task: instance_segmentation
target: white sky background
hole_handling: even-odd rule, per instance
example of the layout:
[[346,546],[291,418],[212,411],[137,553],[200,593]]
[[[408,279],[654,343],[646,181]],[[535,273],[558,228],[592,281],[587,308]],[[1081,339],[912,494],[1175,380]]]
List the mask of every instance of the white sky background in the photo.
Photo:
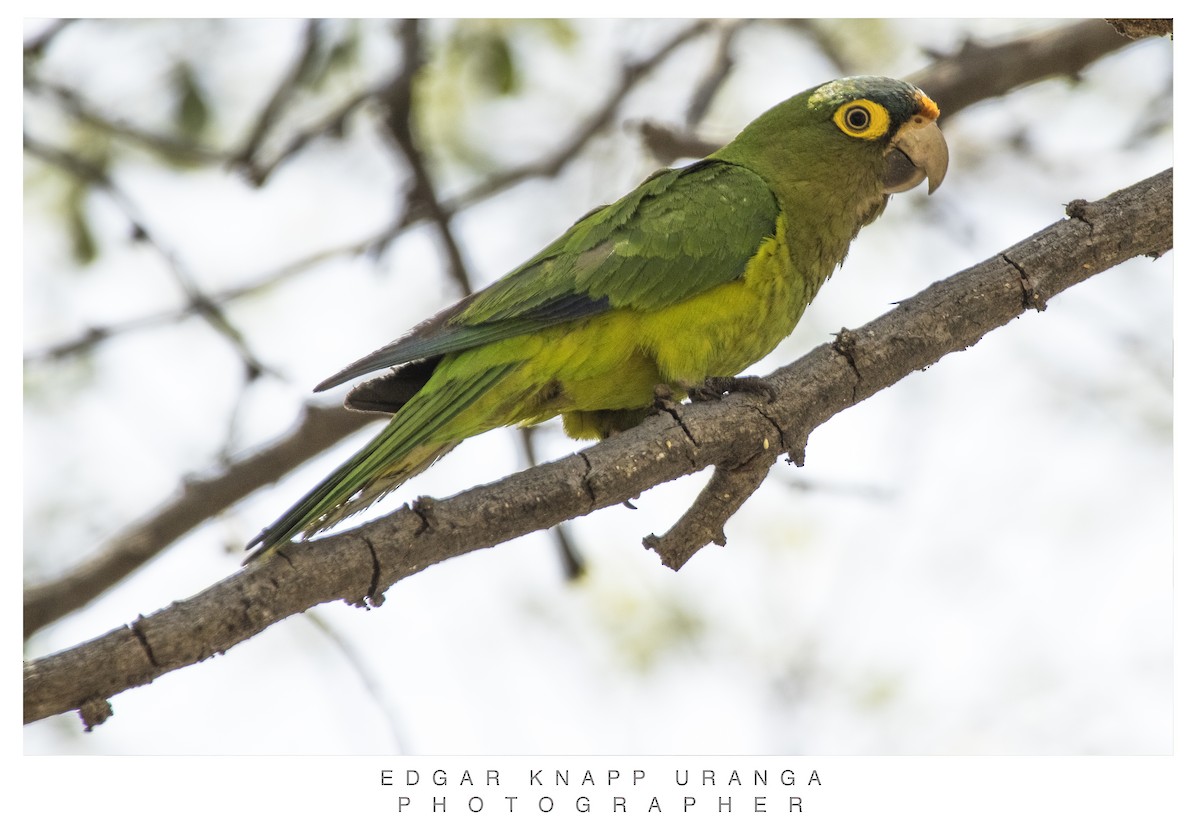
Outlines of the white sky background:
[[[680,480],[568,526],[591,571],[581,583],[566,583],[549,536],[541,533],[444,563],[394,586],[377,612],[330,604],[310,611],[352,651],[360,671],[316,624],[295,616],[219,657],[113,698],[115,717],[88,735],[71,714],[24,728],[26,753],[477,753],[1140,754],[1172,751],[1172,268],[1174,255],[1133,261],[1093,278],[959,353],[840,415],[813,434],[803,470],[781,463],[728,527],[729,545],[705,550],[675,575],[640,540],[670,527],[704,481]],[[455,298],[431,232],[406,233],[379,262],[339,257],[229,311],[256,354],[286,378],[260,380],[240,402],[241,366],[228,345],[199,320],[118,337],[87,360],[26,368],[25,429],[25,576],[47,577],[171,495],[183,475],[208,472],[233,420],[238,450],[250,450],[287,429],[314,382],[401,333]],[[951,172],[933,199],[909,192],[866,230],[791,337],[754,372],[765,372],[1058,219],[1069,199],[1097,199],[1172,165],[1169,99],[1172,43],[1143,42],[1092,66],[1078,85],[1056,79],[963,111],[946,124]],[[398,168],[360,118],[345,142],[318,142],[257,191],[218,169],[166,170],[147,156],[127,152],[112,174],[207,291],[236,285],[304,254],[366,237],[393,217]],[[223,146],[242,134],[299,42],[294,22],[214,23],[79,24],[63,33],[40,70],[117,116],[166,129],[163,72],[180,56],[196,61],[221,120],[214,135]],[[86,269],[75,265],[39,164],[26,163],[24,346],[32,351],[96,326],[179,306],[181,300],[157,253],[127,241],[127,223],[103,194],[87,204],[102,254]],[[507,167],[553,149],[616,83],[617,56],[652,52],[679,22],[576,22],[577,42],[565,51],[533,33],[518,38],[525,83],[518,97],[472,105],[461,138]],[[238,566],[236,549],[366,440],[360,433],[197,531],[92,606],[33,637],[26,657],[58,651],[202,589]],[[477,285],[499,278],[592,206],[620,196],[654,169],[631,126],[604,133],[559,178],[529,182],[461,215],[454,225]],[[839,74],[801,35],[752,24],[736,40],[736,66],[700,130],[722,140],[780,99]],[[854,72],[906,75],[926,65],[921,49],[952,51],[968,32],[986,40],[1054,25],[1008,21],[892,22]],[[472,440],[370,513],[377,516],[422,493],[441,497],[519,469],[517,438],[500,431]],[[618,121],[680,123],[687,96],[712,59],[712,38],[683,48],[629,98]],[[48,140],[68,135],[43,106],[26,106],[26,127]],[[538,430],[538,448],[547,458],[578,448],[553,427]],[[366,46],[378,77],[390,69],[388,45],[376,33]],[[451,162],[439,171],[448,192],[470,183],[469,171]],[[1155,115],[1169,128],[1138,137]]]

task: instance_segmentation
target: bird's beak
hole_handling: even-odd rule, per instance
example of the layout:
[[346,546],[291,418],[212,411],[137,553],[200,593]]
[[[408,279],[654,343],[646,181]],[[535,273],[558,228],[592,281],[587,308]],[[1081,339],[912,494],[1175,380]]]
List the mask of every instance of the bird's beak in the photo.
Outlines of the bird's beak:
[[889,194],[903,192],[913,188],[927,178],[929,193],[933,193],[942,183],[948,168],[948,148],[944,137],[935,121],[937,109],[932,107],[933,118],[924,109],[904,123],[895,134],[885,155],[884,191]]

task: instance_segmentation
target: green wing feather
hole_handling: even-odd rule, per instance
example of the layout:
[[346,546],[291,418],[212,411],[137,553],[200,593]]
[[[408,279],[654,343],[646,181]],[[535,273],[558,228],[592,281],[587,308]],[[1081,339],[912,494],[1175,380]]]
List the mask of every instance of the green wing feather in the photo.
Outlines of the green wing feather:
[[357,361],[317,386],[322,391],[368,372],[461,351],[623,307],[647,311],[669,306],[716,286],[739,278],[764,238],[774,234],[779,207],[770,189],[758,175],[742,166],[714,160],[704,160],[686,167],[660,171],[619,201],[585,215],[555,242],[500,280],[433,317],[403,337]]

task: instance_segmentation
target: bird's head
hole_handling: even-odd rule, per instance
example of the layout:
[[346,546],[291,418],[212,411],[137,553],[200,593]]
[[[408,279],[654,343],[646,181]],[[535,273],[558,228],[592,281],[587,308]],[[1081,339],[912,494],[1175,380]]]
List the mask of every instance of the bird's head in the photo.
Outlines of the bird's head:
[[881,179],[886,193],[904,192],[926,180],[931,194],[944,180],[948,165],[948,149],[944,138],[936,123],[939,113],[937,105],[919,89],[904,81],[883,77],[855,77],[827,83],[806,93],[805,107],[824,128],[828,140],[844,152],[848,151],[868,157],[879,156],[883,162]]
[[894,78],[865,76],[834,80],[796,95],[763,114],[715,156],[750,167],[767,179],[782,184],[820,185],[832,191],[845,184],[860,192],[861,197],[875,198],[909,190],[926,180],[931,193],[941,185],[948,168],[948,147],[937,124],[938,106],[916,86]]

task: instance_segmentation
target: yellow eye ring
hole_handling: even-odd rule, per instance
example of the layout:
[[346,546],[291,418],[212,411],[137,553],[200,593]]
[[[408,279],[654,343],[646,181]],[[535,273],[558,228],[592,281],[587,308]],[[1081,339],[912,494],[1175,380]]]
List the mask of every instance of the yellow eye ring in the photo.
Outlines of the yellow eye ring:
[[858,99],[841,105],[833,115],[833,120],[840,130],[850,137],[866,139],[875,139],[887,133],[890,126],[890,118],[887,110],[876,102],[866,99]]

